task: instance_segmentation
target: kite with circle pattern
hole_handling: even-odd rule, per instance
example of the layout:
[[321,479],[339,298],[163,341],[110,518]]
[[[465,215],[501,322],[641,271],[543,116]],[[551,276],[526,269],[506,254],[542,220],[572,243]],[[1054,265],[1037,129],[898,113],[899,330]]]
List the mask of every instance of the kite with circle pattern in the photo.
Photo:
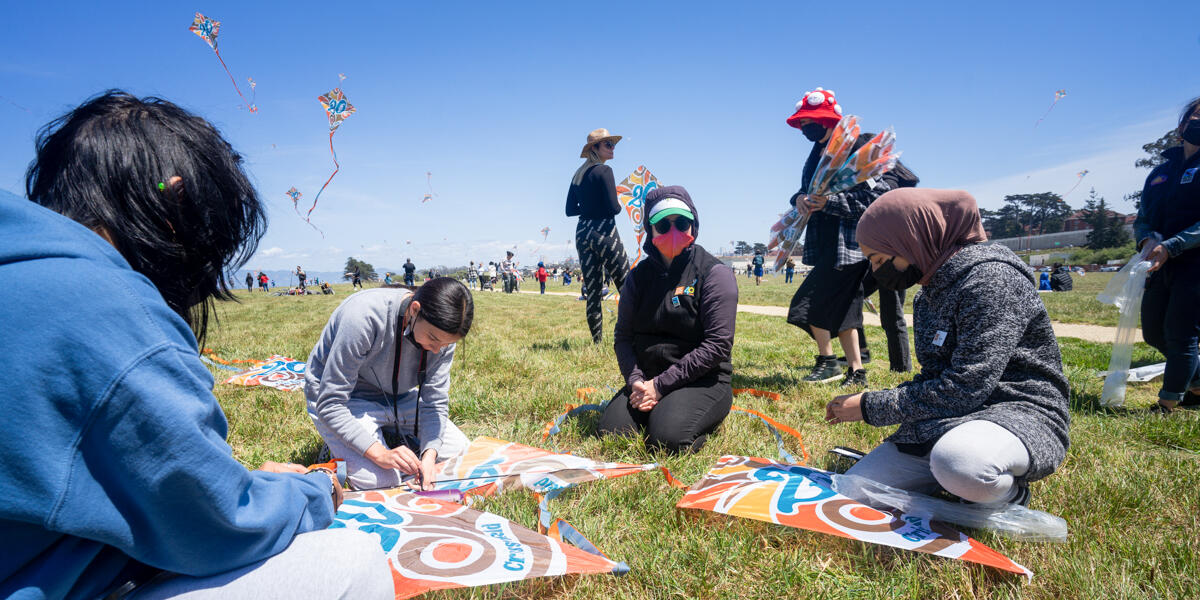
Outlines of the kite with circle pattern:
[[644,235],[643,222],[643,212],[646,195],[658,186],[658,179],[643,165],[639,165],[635,171],[619,183],[616,187],[619,202],[625,209],[634,226],[634,230],[637,237],[637,254],[631,266],[635,266],[640,261],[642,250],[642,240]]
[[704,478],[692,486],[676,506],[681,509],[703,510],[789,526],[857,540],[977,563],[1032,578],[1032,572],[992,549],[948,526],[925,516],[880,510],[862,504],[834,491],[830,472],[758,458],[739,456],[722,456]]
[[348,493],[330,528],[350,528],[377,536],[391,567],[396,600],[410,598],[433,590],[471,587],[524,580],[539,577],[603,573],[624,574],[629,568],[598,553],[592,553],[530,530],[497,515],[472,509],[457,503],[412,493],[400,488]]

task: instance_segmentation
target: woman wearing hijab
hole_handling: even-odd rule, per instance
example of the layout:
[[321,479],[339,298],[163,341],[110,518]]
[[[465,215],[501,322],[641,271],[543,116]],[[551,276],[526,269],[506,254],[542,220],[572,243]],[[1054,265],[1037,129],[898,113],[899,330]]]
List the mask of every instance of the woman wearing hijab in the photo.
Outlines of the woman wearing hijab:
[[334,458],[345,459],[350,484],[357,490],[396,486],[413,479],[427,490],[435,483],[436,463],[458,454],[467,447],[467,439],[448,417],[450,374],[456,344],[469,332],[473,319],[473,298],[464,284],[452,278],[442,277],[429,280],[413,292],[407,287],[380,287],[354,294],[335,309],[308,359],[304,388],[308,412]]
[[975,200],[964,191],[906,188],[885,193],[864,212],[857,227],[857,238],[880,286],[899,291],[919,282],[923,287],[914,300],[915,347],[921,371],[913,380],[891,389],[839,396],[827,404],[827,420],[832,423],[862,421],[875,426],[901,425],[891,436],[852,467],[850,473],[914,492],[931,493],[941,488],[968,501],[989,504],[1028,501],[1028,483],[1050,475],[1064,459],[1069,443],[1068,386],[1054,332],[1028,267],[1005,246],[980,244],[986,240]]
[[615,351],[626,386],[612,398],[597,427],[602,434],[629,435],[645,430],[647,446],[674,452],[697,451],[726,417],[732,405],[731,356],[734,335],[738,290],[733,271],[694,242],[698,229],[698,214],[686,190],[679,185],[654,189],[646,195],[644,217],[649,238],[645,243],[646,258],[632,270],[622,287],[615,333]]
[[1141,307],[1144,340],[1166,356],[1166,369],[1155,412],[1170,413],[1182,402],[1186,405],[1200,404],[1200,373],[1197,344],[1200,339],[1200,312],[1195,308],[1200,302],[1200,98],[1195,98],[1183,110],[1177,132],[1183,140],[1181,145],[1162,152],[1165,162],[1154,169],[1147,178],[1134,227],[1139,249],[1150,243],[1149,259],[1152,265]]
[[594,343],[599,344],[603,336],[602,290],[608,280],[617,285],[623,283],[629,271],[627,256],[617,231],[614,218],[620,211],[612,169],[603,163],[613,158],[615,145],[622,137],[610,135],[606,129],[600,128],[589,133],[581,154],[585,161],[574,174],[566,199],[566,217],[579,216],[575,239],[583,274],[582,284],[586,292],[586,316]]

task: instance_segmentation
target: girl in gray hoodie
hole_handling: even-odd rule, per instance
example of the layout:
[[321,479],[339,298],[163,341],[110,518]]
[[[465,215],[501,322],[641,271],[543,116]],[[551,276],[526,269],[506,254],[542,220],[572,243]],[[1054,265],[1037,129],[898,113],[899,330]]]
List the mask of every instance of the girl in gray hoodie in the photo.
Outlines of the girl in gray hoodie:
[[863,215],[856,230],[859,243],[881,287],[901,290],[919,282],[923,287],[914,302],[915,352],[923,370],[912,380],[892,389],[839,396],[827,404],[827,421],[838,423],[862,420],[874,426],[900,425],[896,431],[848,472],[896,487],[928,494],[941,488],[968,501],[989,504],[1027,501],[1027,483],[1050,475],[1064,459],[1069,444],[1068,383],[1062,371],[1061,355],[1049,319],[1027,267],[1006,247],[978,243],[986,240],[975,199],[961,191],[908,188],[884,193]]

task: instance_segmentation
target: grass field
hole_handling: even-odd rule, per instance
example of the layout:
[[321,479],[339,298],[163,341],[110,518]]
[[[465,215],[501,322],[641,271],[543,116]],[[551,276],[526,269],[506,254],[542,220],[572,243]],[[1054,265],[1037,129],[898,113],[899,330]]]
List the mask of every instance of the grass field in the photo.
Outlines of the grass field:
[[[1053,321],[1071,323],[1082,323],[1109,326],[1117,326],[1119,313],[1115,307],[1102,304],[1096,300],[1096,295],[1102,291],[1114,273],[1089,273],[1085,276],[1074,275],[1074,287],[1073,291],[1040,294]],[[798,272],[792,284],[785,284],[783,275],[773,275],[764,278],[762,285],[756,286],[752,277],[746,277],[743,272],[738,277],[740,295],[739,302],[744,304],[778,306],[788,306],[793,294],[803,279]],[[913,287],[906,296],[905,312],[912,314],[912,299],[919,287]],[[878,295],[872,297],[878,307]]]
[[[985,567],[736,518],[692,518],[673,509],[681,494],[653,472],[586,484],[564,493],[551,507],[614,559],[627,562],[633,570],[627,575],[557,579],[430,594],[434,598],[560,598],[564,599],[723,598],[1200,598],[1200,412],[1188,411],[1163,419],[1137,411],[1153,403],[1158,382],[1130,385],[1126,411],[1097,409],[1102,382],[1093,374],[1108,367],[1107,345],[1060,339],[1072,391],[1072,448],[1059,473],[1033,485],[1032,507],[1060,515],[1070,523],[1070,540],[1064,544],[1017,543],[980,530],[971,534],[1035,572],[1032,583]],[[723,453],[776,458],[775,442],[757,420],[733,415],[698,455],[674,457],[648,454],[639,442],[594,437],[594,415],[570,421],[549,445],[541,443],[540,430],[581,387],[619,386],[620,380],[609,338],[603,346],[591,345],[581,303],[569,297],[476,293],[476,324],[457,352],[451,384],[451,417],[470,438],[485,435],[604,460],[665,463],[680,480],[696,482]],[[823,466],[825,450],[837,444],[869,450],[891,431],[858,424],[832,426],[823,423],[824,405],[838,390],[831,386],[805,387],[797,381],[811,364],[816,346],[781,318],[739,313],[733,357],[735,387],[753,387],[782,393],[781,403],[743,395],[734,403],[759,410],[802,431],[815,466]],[[339,285],[337,296],[279,297],[241,294],[244,302],[223,304],[207,345],[224,358],[262,358],[276,352],[304,360],[334,307],[347,296],[348,286]],[[217,384],[215,391],[230,420],[230,442],[237,458],[252,469],[265,460],[312,463],[321,443],[304,411],[302,394]],[[480,507],[535,529],[537,506],[531,495],[516,493],[487,500]],[[779,276],[764,288],[742,287],[744,304],[785,304],[790,295]],[[882,343],[879,356],[868,368],[873,388],[895,385],[903,378],[888,371]],[[1140,343],[1134,353],[1135,365],[1161,360],[1154,351]],[[868,327],[871,338],[883,340],[882,330]],[[606,312],[605,328],[610,332],[615,314]],[[1087,275],[1088,288],[1101,277]]]

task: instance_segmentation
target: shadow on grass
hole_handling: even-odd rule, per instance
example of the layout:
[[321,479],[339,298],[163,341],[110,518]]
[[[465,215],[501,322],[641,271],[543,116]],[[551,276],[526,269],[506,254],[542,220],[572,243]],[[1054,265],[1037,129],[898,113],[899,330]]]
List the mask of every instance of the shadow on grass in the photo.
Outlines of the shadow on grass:
[[324,444],[323,440],[317,438],[312,442],[301,447],[287,460],[289,462],[305,466],[314,464],[318,462],[318,456]]
[[536,342],[530,345],[530,350],[535,351],[569,351],[575,348],[584,348],[584,341],[579,339],[564,338],[558,341],[540,342]]
[[732,381],[732,388],[754,388],[766,391],[781,392],[786,388],[794,387],[800,381],[801,377],[796,371],[790,369],[765,375],[748,375],[739,373],[735,366]]

